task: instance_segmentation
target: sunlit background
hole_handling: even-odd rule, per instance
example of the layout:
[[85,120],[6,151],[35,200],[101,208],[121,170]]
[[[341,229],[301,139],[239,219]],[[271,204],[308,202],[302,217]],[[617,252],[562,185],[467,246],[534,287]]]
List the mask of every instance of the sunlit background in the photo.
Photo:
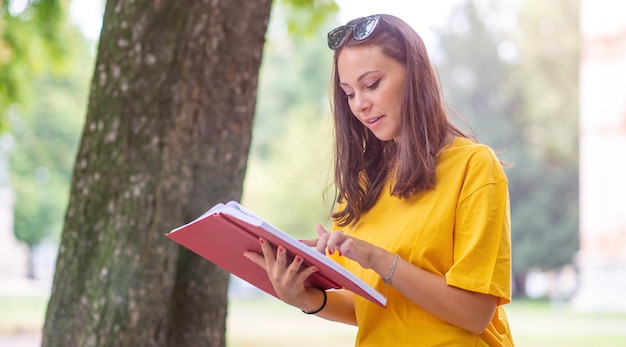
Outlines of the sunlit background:
[[[409,22],[424,39],[439,73],[452,116],[462,124],[468,123],[480,141],[491,145],[510,166],[506,171],[510,182],[513,230],[514,301],[507,307],[513,335],[519,346],[626,346],[626,224],[626,165],[623,160],[626,142],[626,2],[607,0],[462,0],[412,1],[336,0],[341,12],[313,32],[292,33],[286,28],[284,8],[274,5],[261,69],[253,138],[242,203],[290,234],[300,238],[313,235],[315,223],[328,223],[331,135],[328,98],[331,53],[325,45],[326,31],[353,18],[374,13],[391,13]],[[70,177],[85,113],[89,86],[104,7],[101,0],[73,0],[69,13],[82,34],[66,44],[73,53],[72,68],[44,75],[28,93],[31,97],[27,106],[9,108],[7,130],[0,132],[0,346],[37,346],[54,268],[54,263],[68,197]],[[227,337],[229,346],[352,346],[355,329],[304,315],[234,278],[231,282]],[[10,11],[21,13],[29,6],[29,1],[12,1]]]

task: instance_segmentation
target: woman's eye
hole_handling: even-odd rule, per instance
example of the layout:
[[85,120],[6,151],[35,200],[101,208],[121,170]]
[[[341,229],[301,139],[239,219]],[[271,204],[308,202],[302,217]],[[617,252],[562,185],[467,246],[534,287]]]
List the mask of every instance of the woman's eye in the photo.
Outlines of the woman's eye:
[[347,100],[348,99],[353,99],[354,97],[354,93],[346,93]]
[[378,80],[377,80],[373,83],[367,86],[367,89],[372,90],[376,89],[378,87],[380,80],[379,78]]

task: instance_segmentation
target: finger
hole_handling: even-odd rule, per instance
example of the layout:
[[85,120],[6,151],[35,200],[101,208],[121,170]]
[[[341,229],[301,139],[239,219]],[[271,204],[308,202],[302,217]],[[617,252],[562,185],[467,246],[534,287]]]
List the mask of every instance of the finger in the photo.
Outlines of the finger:
[[287,253],[285,248],[281,246],[278,246],[277,249],[276,259],[276,263],[281,266],[281,267],[286,265],[287,260],[286,253]]
[[321,253],[325,254],[325,242],[320,238],[325,238],[327,237],[328,233],[324,228],[324,227],[319,224],[317,225],[316,226],[316,231],[319,237],[319,238],[314,239],[310,239],[300,240],[302,242],[306,245],[310,247],[316,247],[316,250]]
[[310,239],[300,240],[301,242],[310,247],[315,247],[317,244],[319,239],[317,238],[313,239]]
[[243,253],[243,255],[257,265],[266,270],[267,270],[266,263],[264,257],[260,254],[255,252],[247,251]]
[[303,259],[301,256],[297,255],[294,258],[294,259],[290,265],[289,266],[287,270],[290,274],[294,275],[294,274],[298,273],[303,263]]
[[347,236],[344,236],[344,240],[343,241],[337,248],[338,252],[340,252],[340,255],[345,256],[349,258],[354,260],[355,256],[356,256],[355,251],[355,247],[356,247],[355,243],[353,239]]
[[341,254],[341,246],[349,239],[345,234],[343,231],[336,231],[331,234],[330,235],[327,243],[327,247],[329,251],[332,255],[335,251],[339,251]]
[[325,254],[328,240],[331,234],[327,233],[321,234],[316,245],[316,250],[321,253],[324,254]]
[[298,275],[297,277],[297,281],[301,283],[304,283],[305,280],[314,273],[320,270],[317,267],[313,266],[309,266],[301,271]]
[[264,239],[263,238],[259,238],[259,240],[264,258],[266,266],[265,269],[270,269],[273,262],[275,262],[276,256],[272,248],[271,244]]
[[324,227],[320,224],[317,224],[316,229],[316,231],[320,237],[326,234],[328,234],[328,230],[327,232]]

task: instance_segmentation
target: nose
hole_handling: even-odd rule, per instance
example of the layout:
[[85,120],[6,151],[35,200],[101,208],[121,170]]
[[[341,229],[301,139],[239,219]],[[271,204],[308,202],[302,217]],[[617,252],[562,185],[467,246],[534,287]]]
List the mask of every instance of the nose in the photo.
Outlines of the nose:
[[355,93],[353,105],[353,112],[355,115],[359,115],[363,114],[368,111],[371,107],[371,103],[367,97],[362,93]]

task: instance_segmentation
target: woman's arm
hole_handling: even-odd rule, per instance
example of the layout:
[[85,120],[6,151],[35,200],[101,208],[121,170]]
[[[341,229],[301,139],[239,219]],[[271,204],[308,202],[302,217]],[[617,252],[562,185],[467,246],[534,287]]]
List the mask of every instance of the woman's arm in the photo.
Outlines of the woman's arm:
[[[353,300],[353,293],[346,290],[339,290],[335,291],[326,291],[327,302],[322,310],[315,314],[317,316],[329,320],[356,326],[357,325]],[[302,306],[298,306],[302,311],[311,312],[320,308],[323,301],[323,297],[320,289],[307,287],[307,291],[312,291],[316,293],[315,298],[303,298],[304,302]]]
[[[396,265],[390,283],[399,291],[413,302],[432,314],[450,323],[476,334],[481,334],[486,328],[494,314],[498,299],[494,296],[470,291],[448,285],[444,277],[429,272],[400,259]],[[322,251],[327,248],[332,252],[340,252],[340,254],[358,262],[363,268],[371,268],[382,277],[388,276],[394,259],[395,255],[383,249],[356,238],[350,237],[341,232],[328,233],[320,227],[318,227],[319,240],[317,244],[317,250]]]
[[[391,280],[391,284],[414,303],[434,315],[450,323],[476,334],[482,334],[491,320],[496,309],[498,298],[494,296],[470,291],[448,285],[444,277],[431,273],[400,259],[396,265]],[[377,247],[373,246],[372,257],[375,261],[372,267],[381,277],[388,276],[395,255]]]
[[[324,294],[321,289],[305,286],[304,281],[318,269],[313,266],[302,268],[302,260],[301,256],[296,256],[291,264],[287,264],[286,249],[280,246],[274,251],[270,244],[265,239],[260,239],[263,255],[253,252],[245,252],[243,255],[267,271],[270,280],[279,298],[286,303],[307,312],[312,312],[320,309],[324,301]],[[322,310],[315,314],[323,318],[356,326],[356,318],[354,310],[353,295],[350,291],[341,290],[326,292],[327,299]]]
[[[448,285],[444,277],[431,273],[400,259],[396,265],[391,280],[391,284],[414,303],[434,315],[450,323],[476,334],[481,334],[489,323],[495,311],[498,299],[494,296],[470,291]],[[253,252],[245,252],[245,256],[266,270],[274,288],[280,299],[288,304],[309,312],[319,309],[323,302],[323,293],[318,289],[305,286],[303,281],[318,269],[313,266],[301,269],[302,257],[296,256],[291,264],[287,263],[285,248],[278,247],[276,253],[267,241],[260,239],[263,255]],[[395,255],[364,241],[348,236],[341,232],[329,233],[318,225],[319,239],[304,241],[310,245],[316,245],[318,251],[323,252],[327,249],[334,252],[338,251],[344,256],[356,261],[364,268],[371,268],[383,278],[389,274]],[[325,307],[315,315],[323,318],[353,325],[357,324],[354,310],[353,293],[346,291],[327,292],[327,302]]]

